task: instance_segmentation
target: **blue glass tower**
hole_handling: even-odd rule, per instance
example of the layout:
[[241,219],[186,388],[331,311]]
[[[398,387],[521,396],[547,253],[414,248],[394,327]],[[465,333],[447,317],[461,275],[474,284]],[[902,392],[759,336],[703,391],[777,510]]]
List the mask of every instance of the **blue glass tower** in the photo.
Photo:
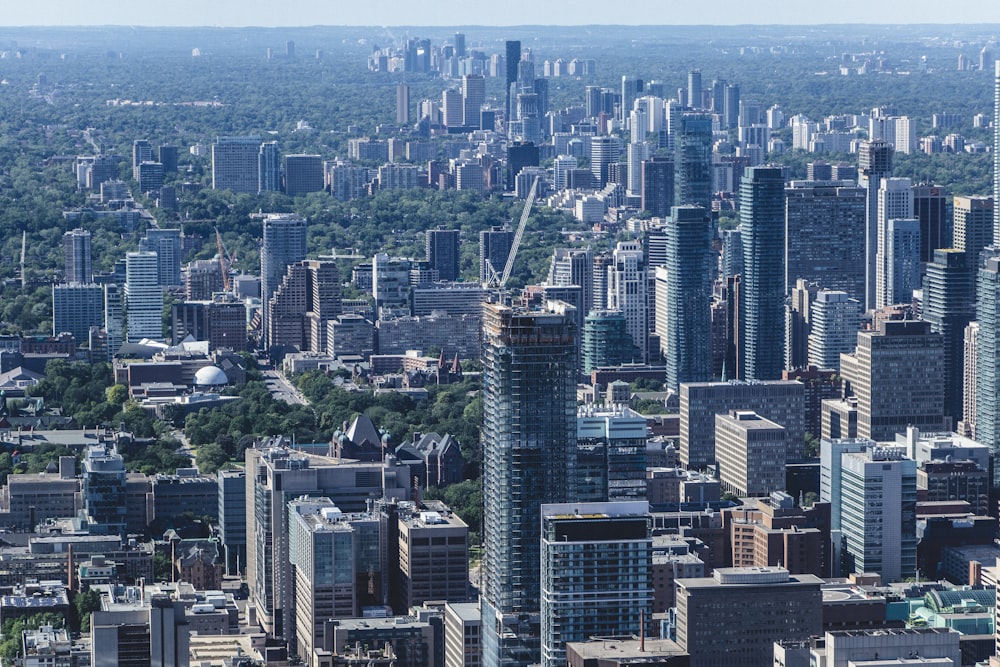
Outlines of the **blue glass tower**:
[[666,369],[667,387],[677,390],[681,382],[703,382],[711,379],[711,298],[713,273],[712,230],[710,211],[698,206],[674,207],[666,225],[668,282],[667,299],[667,335]]

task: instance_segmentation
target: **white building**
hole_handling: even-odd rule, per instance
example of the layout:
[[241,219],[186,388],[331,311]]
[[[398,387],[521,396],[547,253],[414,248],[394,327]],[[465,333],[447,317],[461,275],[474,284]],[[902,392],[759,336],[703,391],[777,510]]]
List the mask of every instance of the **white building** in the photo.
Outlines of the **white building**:
[[613,253],[612,263],[607,270],[608,281],[607,308],[621,311],[626,317],[626,328],[636,347],[641,351],[643,360],[647,357],[647,343],[648,333],[647,316],[648,302],[647,298],[648,280],[641,243],[634,241],[618,242]]
[[824,369],[840,369],[840,353],[850,353],[855,350],[860,322],[860,302],[842,291],[820,290],[809,309],[809,316],[811,328],[808,338],[809,364]]
[[126,256],[126,279],[124,287],[124,293],[126,313],[127,342],[136,342],[144,338],[163,340],[163,294],[158,281],[158,257],[156,252],[128,252]]

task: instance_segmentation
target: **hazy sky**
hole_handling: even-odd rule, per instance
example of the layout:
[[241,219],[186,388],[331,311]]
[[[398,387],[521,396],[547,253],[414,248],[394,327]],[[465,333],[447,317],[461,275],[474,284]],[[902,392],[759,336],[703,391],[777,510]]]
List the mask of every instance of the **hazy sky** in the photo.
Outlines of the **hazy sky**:
[[828,2],[807,2],[800,0],[712,0],[708,2],[691,2],[684,0],[381,0],[368,1],[344,0],[88,0],[3,0],[0,12],[0,26],[37,25],[278,26],[335,25],[461,25],[686,24],[946,23],[1000,23],[1000,3],[995,0],[960,0],[943,4],[935,0],[839,0]]

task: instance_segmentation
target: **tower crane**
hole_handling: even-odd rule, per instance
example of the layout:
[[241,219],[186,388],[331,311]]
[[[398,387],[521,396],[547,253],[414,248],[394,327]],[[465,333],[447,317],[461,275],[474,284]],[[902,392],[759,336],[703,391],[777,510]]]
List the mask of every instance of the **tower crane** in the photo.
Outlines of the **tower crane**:
[[223,284],[223,291],[227,293],[230,292],[230,271],[235,259],[227,250],[222,239],[220,232],[216,226],[215,231],[218,257]]
[[498,274],[491,262],[487,261],[487,269],[488,273],[486,287],[493,289],[503,290],[511,274],[517,254],[535,198],[540,177],[536,176],[533,181],[530,189],[510,248],[505,266],[502,274]]

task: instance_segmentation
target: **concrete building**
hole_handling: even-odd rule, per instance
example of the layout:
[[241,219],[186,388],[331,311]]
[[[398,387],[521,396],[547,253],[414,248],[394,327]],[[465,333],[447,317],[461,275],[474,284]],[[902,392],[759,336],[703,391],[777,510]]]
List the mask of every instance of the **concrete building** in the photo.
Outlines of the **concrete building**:
[[228,137],[220,136],[212,145],[212,189],[227,189],[237,193],[257,194],[259,190],[259,156],[262,139],[258,136]]
[[[822,608],[821,579],[809,574],[791,575],[783,568],[716,568],[713,578],[677,579],[677,644],[690,655],[692,666],[719,667],[734,665],[745,667],[770,667],[772,663],[772,644],[778,640],[803,640],[820,633],[822,625]],[[740,619],[739,623],[730,622],[734,615]]]
[[724,490],[740,497],[753,497],[766,496],[785,489],[785,463],[787,455],[787,436],[785,428],[749,410],[734,410],[727,414],[715,414],[716,456],[719,474]]
[[966,253],[971,257],[977,257],[980,251],[994,244],[993,224],[994,208],[994,199],[990,197],[979,197],[955,196],[953,200],[953,247]]
[[123,293],[126,312],[127,342],[137,342],[144,338],[163,340],[162,323],[163,293],[158,281],[158,260],[156,252],[128,252],[126,256],[126,276]]
[[398,522],[398,543],[400,580],[398,608],[408,608],[421,605],[429,601],[463,602],[469,599],[468,542],[469,527],[462,519],[450,511],[442,502],[428,501],[412,512],[401,512]]
[[481,667],[481,616],[478,604],[473,602],[446,604],[444,609],[445,621],[445,656],[444,661],[445,667]]
[[852,352],[856,348],[858,331],[860,326],[860,302],[844,291],[820,290],[809,309],[810,331],[808,338],[808,358],[809,364],[821,369],[829,369],[840,370],[840,354]]
[[101,609],[91,613],[91,667],[117,667],[124,664],[145,665],[156,667],[171,665],[178,667],[188,667],[190,662],[189,647],[189,625],[185,616],[183,602],[173,600],[166,595],[150,590],[146,596],[140,587],[96,586],[101,595]]
[[261,299],[263,307],[263,329],[265,337],[264,346],[269,347],[266,335],[270,318],[270,300],[285,275],[288,265],[303,260],[306,254],[306,245],[307,221],[296,214],[268,214],[263,221],[263,241],[260,253],[261,265]]
[[86,341],[91,327],[101,327],[104,323],[104,292],[101,286],[94,284],[69,283],[52,286],[52,302],[53,336],[66,332],[72,334],[77,341]]
[[618,242],[613,253],[612,263],[607,270],[607,309],[620,311],[626,319],[626,329],[634,345],[640,351],[641,359],[645,363],[649,330],[648,323],[648,281],[642,247],[639,242]]
[[874,667],[891,664],[903,665],[914,664],[943,667],[964,664],[960,644],[960,633],[950,628],[892,628],[872,630],[843,630],[824,633],[822,641],[809,651],[811,664],[827,667]]
[[63,234],[63,245],[65,257],[64,264],[65,268],[63,278],[66,283],[91,284],[93,277],[91,246],[91,233],[87,230],[77,228]]

